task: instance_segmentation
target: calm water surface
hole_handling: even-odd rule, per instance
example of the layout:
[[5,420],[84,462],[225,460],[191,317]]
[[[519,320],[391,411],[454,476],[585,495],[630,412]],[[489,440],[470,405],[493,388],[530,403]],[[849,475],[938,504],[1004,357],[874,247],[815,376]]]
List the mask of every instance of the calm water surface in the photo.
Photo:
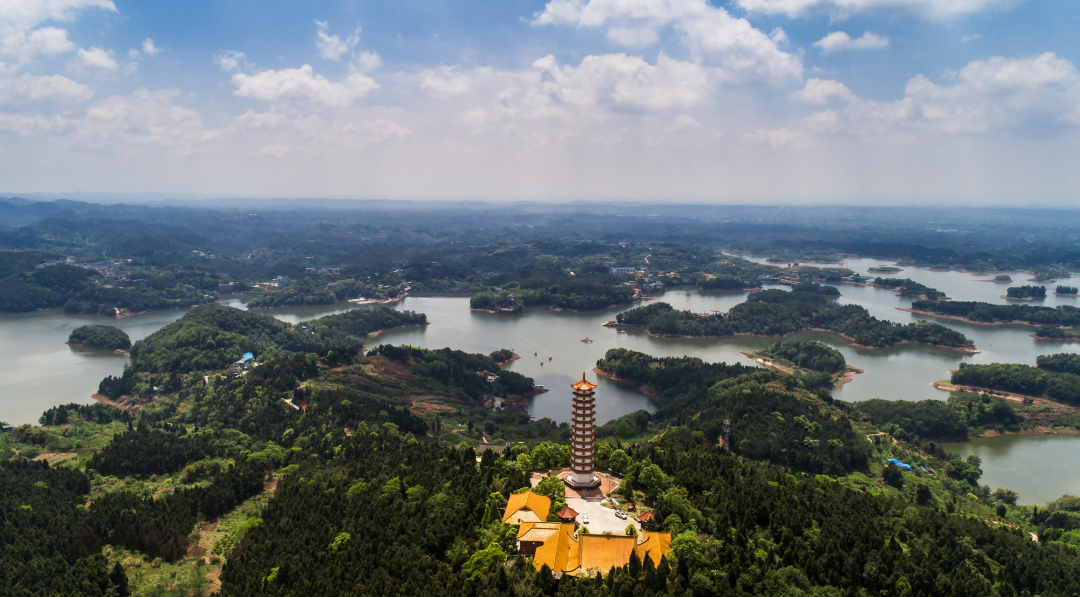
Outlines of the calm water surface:
[[[743,336],[717,339],[651,338],[639,329],[606,328],[601,325],[629,306],[588,313],[556,312],[546,308],[533,308],[514,316],[470,312],[467,297],[408,297],[394,307],[427,313],[430,326],[388,330],[373,342],[403,343],[432,348],[451,347],[484,354],[500,348],[511,348],[524,357],[508,366],[552,390],[530,400],[530,415],[566,421],[571,395],[568,385],[584,372],[598,383],[597,412],[600,422],[640,409],[655,410],[655,405],[634,388],[592,374],[595,363],[609,348],[624,347],[657,356],[696,356],[709,361],[753,363],[739,351],[763,348],[776,340]],[[840,400],[855,401],[878,397],[891,400],[945,399],[948,395],[929,386],[933,381],[945,379],[961,363],[1015,362],[1034,365],[1037,355],[1080,349],[1076,343],[1034,340],[1030,326],[980,326],[913,315],[896,309],[910,306],[910,301],[881,288],[842,284],[840,302],[862,305],[879,318],[905,323],[922,319],[937,321],[969,336],[983,352],[973,355],[922,345],[906,345],[874,350],[853,348],[839,335],[819,332],[802,332],[790,339],[823,341],[842,352],[849,363],[866,371],[834,393]],[[56,310],[0,316],[0,357],[5,365],[0,371],[0,419],[13,423],[35,422],[43,410],[60,403],[88,403],[102,376],[119,374],[127,360],[125,356],[73,348],[64,344],[71,330],[86,323],[105,323],[122,328],[136,341],[183,315],[185,310],[150,313],[117,320],[103,317],[69,316]],[[1036,454],[1039,462],[1058,462],[1080,451],[1080,437],[1045,438],[1026,436],[995,439],[1005,447],[982,454],[987,482],[997,487],[993,471],[1008,469],[1013,453]],[[986,282],[994,276],[976,276],[959,272],[936,272],[905,266],[895,277],[907,277],[945,292],[950,298],[1000,303],[1008,285]],[[679,308],[697,312],[728,311],[747,296],[741,292],[704,292],[674,289],[657,298]],[[290,323],[363,307],[344,302],[326,306],[290,307],[262,311]],[[847,260],[846,266],[868,276],[868,268],[884,262],[867,259]],[[1031,467],[1027,483],[1003,483],[1025,494],[1023,485],[1035,485],[1041,471]],[[1077,298],[1051,296],[1035,305],[1080,304]],[[1015,284],[1029,283],[1027,274],[1011,272]],[[242,309],[246,299],[234,297],[223,302]]]
[[973,439],[969,442],[941,444],[947,451],[961,454],[964,458],[973,453],[982,459],[984,473],[980,482],[994,488],[1007,487],[1020,493],[1020,504],[1043,504],[1064,494],[1080,494],[1080,457],[1078,435],[1033,435],[1012,435]]

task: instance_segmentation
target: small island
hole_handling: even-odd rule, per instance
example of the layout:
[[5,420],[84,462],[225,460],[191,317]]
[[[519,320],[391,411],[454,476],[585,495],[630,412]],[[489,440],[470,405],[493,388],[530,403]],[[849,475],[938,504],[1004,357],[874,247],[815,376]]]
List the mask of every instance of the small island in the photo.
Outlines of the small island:
[[947,299],[944,292],[929,287],[910,279],[888,278],[877,277],[874,281],[872,285],[899,290],[898,296],[903,297],[912,297],[929,300]]
[[678,310],[665,302],[658,302],[619,313],[614,321],[606,322],[605,326],[643,327],[648,335],[656,337],[691,337],[702,338],[746,335],[783,337],[802,330],[818,330],[834,332],[862,347],[878,348],[907,343],[923,343],[968,352],[977,352],[972,342],[962,334],[940,325],[927,322],[915,322],[904,325],[876,319],[862,306],[838,304],[830,300],[833,295],[820,286],[821,293],[808,290],[814,286],[804,286],[790,292],[774,289],[751,292],[744,303],[737,304],[727,313],[701,314]]
[[1020,300],[1029,301],[1039,299],[1044,299],[1046,296],[1046,290],[1045,286],[1039,286],[1026,285],[1022,286],[1011,287],[1007,289],[1007,294],[1000,297],[1007,300]]
[[1080,296],[1080,290],[1076,287],[1060,285],[1056,287],[1055,294],[1061,296],[1070,296],[1075,297]]
[[1012,283],[1012,277],[1006,274],[1000,274],[996,275],[992,281],[995,283]]
[[70,345],[103,350],[111,350],[125,353],[132,345],[130,338],[123,330],[112,326],[104,325],[83,325],[72,331],[66,343]]
[[903,270],[899,267],[883,265],[879,265],[868,268],[868,272],[872,273],[876,273],[891,274],[899,272]]
[[762,350],[741,352],[746,356],[764,365],[792,375],[808,389],[823,388],[835,389],[852,380],[853,376],[865,371],[848,365],[843,355],[838,351],[820,342],[781,341]]

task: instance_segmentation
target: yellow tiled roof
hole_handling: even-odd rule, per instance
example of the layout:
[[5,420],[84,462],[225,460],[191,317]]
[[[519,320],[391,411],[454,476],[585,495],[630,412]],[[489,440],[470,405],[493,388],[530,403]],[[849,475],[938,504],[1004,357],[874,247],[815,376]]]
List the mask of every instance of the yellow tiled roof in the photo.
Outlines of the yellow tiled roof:
[[524,522],[520,525],[517,537],[518,541],[544,541],[549,537],[555,534],[560,529],[560,523],[556,522]]
[[504,511],[503,522],[508,522],[514,514],[522,510],[528,510],[534,513],[539,521],[544,521],[546,518],[550,509],[551,501],[548,497],[530,491],[520,494],[510,494],[507,505]]
[[605,574],[613,567],[620,567],[626,565],[630,559],[630,555],[635,548],[637,541],[636,537],[625,535],[601,535],[587,534],[579,536],[580,550],[580,568],[582,572],[587,571],[598,570]]
[[556,533],[551,536],[540,546],[536,550],[534,557],[534,565],[538,571],[546,564],[553,572],[571,572],[577,569],[579,556],[578,543],[574,538],[574,523],[561,523]]
[[[605,574],[613,567],[623,567],[629,562],[631,553],[636,553],[643,563],[648,556],[656,566],[662,557],[671,550],[671,533],[646,532],[642,534],[640,544],[637,537],[622,535],[606,535],[585,534],[574,537],[574,524],[563,523],[545,539],[543,544],[537,548],[534,557],[534,565],[538,571],[546,564],[553,572],[573,575],[591,573],[597,570]],[[537,525],[530,525],[525,534],[538,533]]]
[[667,532],[642,532],[642,541],[635,548],[640,560],[644,563],[646,557],[652,558],[654,565],[658,566],[661,558],[671,550],[671,534]]

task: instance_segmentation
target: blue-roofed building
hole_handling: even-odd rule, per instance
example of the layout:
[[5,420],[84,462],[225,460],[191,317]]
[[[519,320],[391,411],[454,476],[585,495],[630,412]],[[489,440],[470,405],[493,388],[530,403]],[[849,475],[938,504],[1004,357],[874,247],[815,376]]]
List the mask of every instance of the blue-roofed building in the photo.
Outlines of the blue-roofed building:
[[913,467],[894,458],[889,458],[888,461],[898,467],[909,471],[913,471]]
[[237,362],[241,364],[246,364],[246,363],[254,358],[252,353],[248,352],[243,354],[242,358]]

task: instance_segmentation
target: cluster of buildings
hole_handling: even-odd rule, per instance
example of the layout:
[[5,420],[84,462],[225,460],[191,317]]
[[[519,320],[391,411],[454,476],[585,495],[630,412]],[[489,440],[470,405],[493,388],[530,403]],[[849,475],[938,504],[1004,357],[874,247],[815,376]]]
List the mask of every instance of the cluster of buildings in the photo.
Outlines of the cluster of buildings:
[[309,273],[328,273],[335,276],[340,275],[341,268],[336,268],[332,267],[326,268],[317,268],[309,267],[304,270]]
[[228,370],[228,375],[233,377],[241,375],[248,369],[258,365],[254,360],[254,354],[249,352],[243,354],[242,358],[231,365]]
[[[128,264],[131,259],[123,259],[119,260],[104,260],[97,262],[81,264],[82,268],[94,270],[103,277],[100,283],[105,285],[123,288],[132,287],[136,285],[140,280],[136,279],[129,279],[127,276],[128,272],[119,268]],[[69,257],[63,262],[55,262],[58,263],[65,263],[69,265],[74,265],[74,259]],[[44,263],[35,266],[40,269],[48,265],[53,265],[56,263]]]
[[[642,563],[649,557],[656,566],[671,549],[671,533],[644,531],[644,523],[651,518],[651,512],[638,518],[643,530],[632,535],[608,533],[602,534],[582,533],[577,522],[578,512],[568,507],[554,514],[558,521],[547,521],[553,503],[549,497],[528,491],[510,496],[502,518],[503,523],[518,526],[517,540],[519,553],[533,556],[533,566],[540,571],[545,565],[556,575],[591,575],[627,565],[634,553]],[[595,421],[594,392],[596,385],[587,381],[583,375],[582,380],[572,385],[574,392],[571,427],[571,474],[562,480],[572,489],[594,489],[602,484],[595,473]]]
[[661,558],[671,551],[671,533],[644,531],[644,523],[649,517],[641,516],[642,531],[634,535],[580,533],[576,518],[579,513],[568,507],[556,513],[559,521],[546,521],[551,505],[551,498],[530,492],[510,495],[503,517],[503,523],[518,526],[517,540],[519,554],[533,556],[533,566],[540,571],[545,565],[556,575],[594,575],[597,571],[606,574],[610,569],[627,565],[634,553],[642,563],[648,558],[658,567]]

